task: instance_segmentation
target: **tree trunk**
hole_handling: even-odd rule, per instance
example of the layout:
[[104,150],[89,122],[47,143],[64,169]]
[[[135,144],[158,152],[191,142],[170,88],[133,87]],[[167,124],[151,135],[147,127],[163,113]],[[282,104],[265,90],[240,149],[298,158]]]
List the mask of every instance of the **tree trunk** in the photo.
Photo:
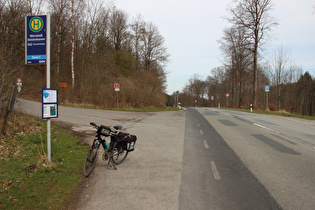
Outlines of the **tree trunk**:
[[75,39],[74,41],[75,37],[75,28],[74,11],[74,0],[70,1],[72,2],[72,6],[71,11],[72,14],[71,19],[72,35],[72,39],[71,40],[72,44],[71,49],[71,65],[72,81],[72,88],[74,88],[75,82],[75,78],[74,61],[74,55]]
[[255,38],[254,53],[253,72],[254,73],[253,78],[253,103],[254,103],[253,105],[254,107],[257,106],[257,95],[258,85],[258,81],[257,64],[257,59],[258,55],[257,57],[258,51],[258,33],[257,36]]

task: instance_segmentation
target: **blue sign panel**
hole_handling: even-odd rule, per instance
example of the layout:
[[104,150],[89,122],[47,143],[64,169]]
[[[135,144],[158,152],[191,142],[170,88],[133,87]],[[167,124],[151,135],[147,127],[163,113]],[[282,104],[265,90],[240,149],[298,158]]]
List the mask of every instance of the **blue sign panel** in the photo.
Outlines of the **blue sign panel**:
[[265,92],[269,92],[269,88],[270,89],[269,85],[266,85],[265,88]]
[[27,16],[26,19],[26,64],[46,64],[46,15],[41,15],[43,16]]

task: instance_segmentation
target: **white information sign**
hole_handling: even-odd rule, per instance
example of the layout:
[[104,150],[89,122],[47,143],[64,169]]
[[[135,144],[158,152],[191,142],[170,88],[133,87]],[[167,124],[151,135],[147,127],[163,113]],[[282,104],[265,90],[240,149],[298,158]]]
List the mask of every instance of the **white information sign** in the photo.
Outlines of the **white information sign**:
[[42,102],[45,103],[58,103],[57,98],[57,89],[43,89],[43,95],[42,95],[43,97]]
[[42,117],[43,119],[58,118],[58,89],[55,89],[45,88],[43,89],[42,90]]
[[43,118],[56,118],[58,115],[58,111],[57,104],[43,104]]

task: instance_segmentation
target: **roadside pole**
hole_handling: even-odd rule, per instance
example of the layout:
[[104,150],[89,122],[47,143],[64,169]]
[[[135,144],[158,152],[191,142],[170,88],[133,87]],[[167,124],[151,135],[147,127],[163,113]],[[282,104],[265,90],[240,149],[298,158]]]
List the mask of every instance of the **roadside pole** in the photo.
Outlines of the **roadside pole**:
[[228,107],[228,99],[230,95],[228,94],[230,93],[226,93],[227,105],[227,109]]
[[5,135],[6,133],[6,127],[7,121],[9,114],[10,113],[12,112],[16,97],[17,90],[17,86],[15,85],[14,84],[12,92],[10,96],[7,104],[7,108],[5,110],[5,114],[3,119],[3,123],[0,135]]
[[269,111],[268,96],[269,90],[270,89],[269,85],[267,85],[265,86],[266,98],[266,111]]
[[115,83],[114,86],[117,96],[117,109],[119,109],[119,100],[118,93],[120,90],[120,85],[117,83]]
[[117,109],[119,109],[119,101],[118,92],[120,91],[116,90],[117,96]]
[[51,118],[58,118],[58,89],[51,89],[50,79],[50,45],[51,23],[50,15],[49,13],[45,15],[25,16],[25,63],[30,65],[39,64],[39,65],[46,64],[46,88],[47,89],[43,88],[42,97],[42,119],[47,119],[47,160],[49,164],[51,161]]
[[[47,69],[46,76],[46,88],[50,88],[50,15],[48,12],[47,17],[47,21],[46,44],[46,71]],[[47,120],[47,155],[48,163],[52,162],[51,161],[51,120],[49,117]]]
[[266,92],[266,111],[269,111],[268,98],[268,92]]

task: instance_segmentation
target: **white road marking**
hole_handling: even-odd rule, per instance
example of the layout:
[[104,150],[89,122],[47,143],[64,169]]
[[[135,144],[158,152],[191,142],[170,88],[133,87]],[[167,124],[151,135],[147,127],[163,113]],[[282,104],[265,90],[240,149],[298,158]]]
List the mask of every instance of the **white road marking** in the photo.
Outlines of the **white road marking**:
[[197,126],[200,127],[200,125],[201,124],[197,123]]
[[277,131],[272,129],[259,124],[255,123],[252,124],[256,126],[264,129],[267,130],[277,133],[280,133]]
[[209,146],[206,140],[204,140],[204,145],[206,149],[209,149]]
[[216,180],[220,180],[221,178],[214,162],[215,161],[210,161],[211,167],[213,174],[213,175],[215,179]]
[[203,135],[203,131],[201,130],[200,129],[200,134]]

